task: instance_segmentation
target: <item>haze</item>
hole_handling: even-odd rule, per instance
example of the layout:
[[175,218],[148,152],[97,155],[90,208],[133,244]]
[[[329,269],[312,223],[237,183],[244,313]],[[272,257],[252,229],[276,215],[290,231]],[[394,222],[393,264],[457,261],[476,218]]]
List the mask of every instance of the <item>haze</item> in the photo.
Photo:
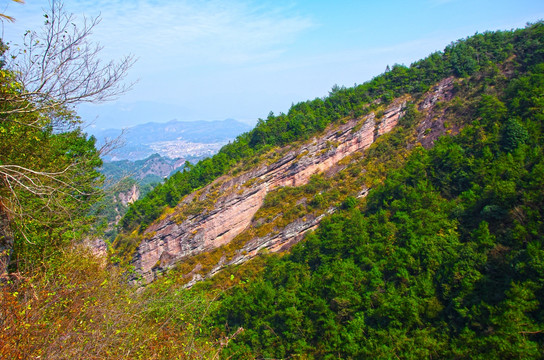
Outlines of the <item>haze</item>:
[[[186,121],[233,118],[251,124],[273,112],[286,112],[293,103],[327,95],[333,85],[351,86],[355,83],[362,83],[383,72],[387,65],[410,63],[446,46],[452,40],[489,30],[516,28],[544,18],[544,2],[527,0],[507,1],[432,0],[404,1],[300,1],[278,0],[274,1],[212,0],[208,1],[96,0],[74,0],[65,2],[67,10],[81,17],[101,15],[102,21],[94,33],[93,40],[102,44],[104,59],[114,59],[133,53],[139,60],[131,70],[128,81],[138,81],[131,92],[112,103],[80,106],[79,112],[91,132],[103,128],[121,128],[151,121],[164,122],[174,119]],[[29,1],[23,5],[4,0],[1,11],[16,18],[16,23],[3,23],[3,38],[13,43],[20,42],[25,29],[38,29],[43,22],[43,10],[49,6],[47,0]]]

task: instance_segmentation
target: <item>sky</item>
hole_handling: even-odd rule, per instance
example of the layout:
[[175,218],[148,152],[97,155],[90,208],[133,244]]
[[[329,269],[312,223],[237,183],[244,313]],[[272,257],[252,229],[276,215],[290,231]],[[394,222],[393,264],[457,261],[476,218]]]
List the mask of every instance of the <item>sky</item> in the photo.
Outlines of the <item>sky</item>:
[[[79,18],[101,16],[101,22],[94,30],[91,40],[103,46],[101,57],[106,61],[133,54],[138,60],[128,73],[127,82],[136,82],[131,91],[108,103],[79,106],[78,111],[89,131],[106,128],[123,128],[146,122],[165,122],[175,119],[182,121],[235,119],[250,124],[273,113],[287,112],[293,103],[326,96],[334,85],[347,87],[363,83],[382,73],[387,65],[411,63],[445,47],[453,41],[487,30],[506,30],[523,27],[528,23],[544,19],[544,1],[540,0],[357,0],[115,0],[65,0],[65,9]],[[43,12],[49,8],[49,0],[26,0],[25,5],[6,0],[0,0],[0,12],[16,18],[15,23],[3,22],[1,31],[4,41],[19,45],[25,30],[39,30],[43,23]]]

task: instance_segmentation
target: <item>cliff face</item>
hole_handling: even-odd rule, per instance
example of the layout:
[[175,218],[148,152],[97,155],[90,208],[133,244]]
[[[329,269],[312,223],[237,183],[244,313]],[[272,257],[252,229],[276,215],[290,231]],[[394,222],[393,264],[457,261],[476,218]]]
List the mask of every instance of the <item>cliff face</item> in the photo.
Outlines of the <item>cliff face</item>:
[[[453,96],[454,79],[450,77],[443,80],[434,87],[427,95],[419,105],[419,111],[425,112],[425,119],[417,126],[417,140],[426,148],[432,147],[436,139],[447,131],[444,113],[443,111],[436,111],[435,109],[438,103],[451,100]],[[459,131],[458,127],[449,129],[451,133],[456,133]]]
[[[352,119],[342,124],[332,127],[321,136],[317,137],[297,148],[281,154],[278,159],[267,164],[233,177],[222,177],[200,190],[184,198],[180,204],[170,213],[154,223],[145,230],[142,241],[133,259],[133,263],[145,282],[152,281],[157,273],[169,268],[186,258],[228,244],[248,227],[269,192],[282,186],[299,186],[307,183],[314,173],[335,173],[341,169],[340,161],[351,154],[365,150],[380,136],[393,130],[402,116],[407,102],[403,99],[397,99],[386,108],[380,118],[373,113],[359,119]],[[210,275],[227,265],[241,263],[255,256],[259,250],[266,248],[273,253],[288,248],[301,239],[306,231],[316,228],[325,214],[318,216],[309,215],[294,221],[283,228],[261,237],[252,238],[230,259],[221,259]],[[422,103],[429,102],[428,107],[422,110],[428,111],[439,99],[443,99],[451,89],[451,84],[438,86],[425,97]],[[360,196],[366,195],[366,191],[362,191]]]
[[138,200],[140,196],[140,192],[139,188],[135,183],[129,190],[125,192],[121,192],[117,194],[117,197],[121,203],[125,206],[127,206],[132,203]]
[[[395,102],[386,110],[383,118],[378,124],[373,113],[361,119],[353,119],[328,131],[322,136],[284,155],[276,161],[230,179],[220,178],[200,192],[189,195],[180,203],[174,212],[146,229],[143,240],[134,259],[134,264],[147,282],[154,279],[153,271],[165,269],[186,257],[224,245],[230,242],[248,226],[255,214],[262,205],[266,194],[273,189],[283,186],[299,186],[307,183],[312,174],[330,170],[344,157],[369,147],[377,137],[391,130],[396,124],[402,113],[404,102],[400,100]],[[308,230],[318,225],[320,217],[293,224],[285,228],[282,233],[262,239],[255,239],[244,252],[245,256],[235,261],[239,262],[250,257],[266,244],[273,251],[278,251],[286,244],[299,237]],[[182,211],[193,203],[210,200],[216,194],[211,208],[185,218]]]

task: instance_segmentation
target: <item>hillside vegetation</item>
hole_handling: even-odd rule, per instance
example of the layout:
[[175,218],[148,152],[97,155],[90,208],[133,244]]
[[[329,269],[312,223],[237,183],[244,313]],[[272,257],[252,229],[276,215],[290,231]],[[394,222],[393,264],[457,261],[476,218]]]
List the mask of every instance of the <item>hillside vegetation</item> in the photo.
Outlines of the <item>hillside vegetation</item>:
[[[119,263],[119,249],[113,249],[108,260],[100,259],[78,245],[85,239],[85,227],[93,221],[78,212],[60,219],[62,227],[46,227],[47,213],[42,214],[32,198],[23,198],[37,214],[24,235],[13,226],[15,245],[10,275],[3,276],[0,291],[0,357],[15,358],[99,359],[272,358],[332,359],[507,358],[539,359],[544,357],[544,191],[544,23],[537,23],[518,30],[483,33],[451,44],[445,49],[409,66],[397,65],[367,83],[351,88],[333,88],[328,97],[295,104],[287,114],[272,115],[222,149],[218,154],[186,168],[130,206],[121,222],[116,245],[125,250],[127,239],[135,238],[186,195],[221,176],[247,170],[263,161],[262,156],[276,147],[291,148],[347,120],[380,111],[398,97],[410,99],[396,129],[378,139],[366,152],[346,158],[344,169],[330,178],[318,173],[303,187],[281,187],[268,194],[256,217],[259,222],[256,234],[297,217],[334,210],[318,227],[285,255],[262,254],[247,263],[227,269],[188,290],[183,286],[183,264],[137,292],[128,282],[133,270]],[[93,142],[79,132],[58,133],[46,125],[45,130],[23,129],[61,147],[63,159],[87,155],[78,172],[89,187],[100,180],[93,167],[100,164]],[[421,147],[418,130],[424,116],[418,109],[422,95],[445,78],[452,78],[453,98],[437,105],[441,114],[428,121],[441,121],[448,134]],[[87,211],[96,194],[67,197],[66,208]],[[24,134],[17,122],[2,121],[0,131]],[[3,92],[13,91],[13,82],[2,80]],[[2,155],[16,156],[8,145],[1,147]],[[3,79],[12,79],[10,70],[2,70]],[[366,198],[356,195],[369,188]],[[2,187],[2,200],[10,190]]]
[[415,62],[409,67],[396,64],[387,72],[361,85],[350,88],[334,87],[327,97],[299,103],[292,106],[288,113],[276,116],[271,113],[266,120],[260,119],[254,129],[237,137],[235,141],[225,146],[213,157],[200,161],[192,168],[173,176],[164,184],[158,187],[145,198],[135,203],[129,210],[121,222],[123,230],[129,232],[138,227],[143,230],[153,221],[158,218],[166,206],[175,206],[183,196],[209,183],[219,176],[226,173],[241,160],[251,158],[276,146],[280,146],[307,139],[313,135],[322,131],[330,124],[347,117],[359,117],[376,109],[383,103],[387,103],[396,97],[409,93],[415,95],[420,94],[428,90],[440,80],[449,76],[466,77],[477,73],[483,76],[492,76],[500,72],[498,66],[514,55],[516,71],[526,71],[528,67],[542,60],[538,30],[534,29],[529,35],[528,31],[496,32],[477,35],[467,39],[453,43],[442,52],[437,52],[422,60]]
[[[497,65],[501,70],[493,72],[480,68],[467,78],[467,86],[476,88],[477,97],[465,108],[474,120],[455,137],[442,137],[431,150],[415,147],[403,167],[389,171],[383,184],[373,189],[365,200],[345,202],[341,210],[324,220],[318,229],[284,257],[269,259],[259,276],[225,296],[214,319],[217,329],[244,329],[224,353],[225,357],[246,358],[286,358],[300,356],[318,358],[542,358],[544,345],[544,237],[544,158],[543,154],[544,102],[543,25],[538,24],[521,31],[477,35],[455,45],[475,54],[494,43],[494,54],[512,51],[516,56],[506,54]],[[541,44],[525,55],[518,50],[530,44]]]

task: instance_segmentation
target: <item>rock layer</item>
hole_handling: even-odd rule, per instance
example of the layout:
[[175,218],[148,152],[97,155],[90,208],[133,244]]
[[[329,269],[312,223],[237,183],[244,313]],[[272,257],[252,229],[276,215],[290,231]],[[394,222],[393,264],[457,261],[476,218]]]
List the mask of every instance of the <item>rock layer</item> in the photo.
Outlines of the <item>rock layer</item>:
[[[199,191],[186,196],[174,210],[147,228],[133,260],[136,269],[146,283],[152,281],[158,273],[164,271],[184,259],[228,244],[251,224],[254,216],[262,205],[268,192],[283,186],[298,186],[306,184],[314,173],[340,171],[339,161],[350,155],[365,150],[379,137],[393,130],[404,113],[406,100],[396,99],[384,111],[380,119],[373,113],[358,119],[352,119],[341,124],[332,126],[325,133],[298,147],[283,154],[275,161],[245,172],[235,177],[223,176]],[[208,276],[231,264],[239,264],[255,256],[263,247],[272,252],[284,251],[301,239],[306,232],[316,228],[325,214],[318,216],[308,215],[289,224],[282,229],[261,237],[255,237],[246,242],[233,258],[228,259],[222,258]],[[438,135],[444,134],[445,126],[432,120],[433,110],[438,102],[451,100],[454,78],[448,78],[438,84],[419,101],[419,110],[426,113],[425,118],[417,127],[418,140],[430,147]],[[191,283],[202,278],[195,268],[194,273],[199,279],[192,278]],[[366,188],[359,196],[366,195]]]
[[[432,147],[437,138],[445,133],[447,130],[445,122],[444,111],[436,111],[436,105],[441,102],[450,101],[453,95],[454,79],[453,77],[449,77],[439,82],[429,93],[428,92],[419,105],[419,111],[425,112],[425,117],[417,127],[417,140],[426,148]],[[458,128],[453,128],[449,130],[453,133],[458,132]]]
[[[332,128],[321,136],[283,155],[279,160],[229,179],[219,178],[201,191],[187,196],[172,213],[147,228],[133,261],[136,268],[146,282],[153,281],[156,272],[169,268],[184,258],[227,244],[248,227],[255,214],[262,205],[267,192],[282,186],[298,186],[306,184],[313,174],[328,171],[345,157],[367,148],[380,136],[392,130],[402,115],[405,102],[398,99],[386,109],[382,118],[377,121],[374,112],[360,119],[353,119]],[[315,218],[310,217],[287,226],[281,233],[250,241],[244,248],[244,255],[235,257],[230,263],[239,263],[255,255],[259,249],[266,247],[271,251],[279,251],[291,242],[300,238],[302,234],[318,225],[321,217]],[[212,197],[217,194],[210,208],[205,209],[194,215],[184,217],[183,209]]]
[[140,196],[140,191],[139,187],[135,184],[129,190],[125,192],[121,192],[117,194],[117,197],[121,203],[125,206],[127,206],[132,203],[138,200]]

